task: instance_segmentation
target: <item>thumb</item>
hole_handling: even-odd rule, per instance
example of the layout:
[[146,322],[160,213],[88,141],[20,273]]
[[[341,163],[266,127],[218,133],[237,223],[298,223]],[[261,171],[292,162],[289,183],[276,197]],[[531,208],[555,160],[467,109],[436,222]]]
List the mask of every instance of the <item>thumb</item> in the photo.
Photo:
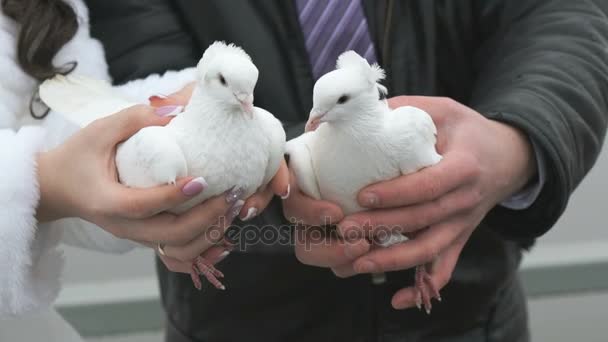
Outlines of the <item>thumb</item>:
[[155,107],[159,107],[175,105],[180,105],[184,106],[188,103],[192,95],[195,86],[195,82],[191,82],[184,87],[178,91],[168,96],[160,95],[151,96],[149,99],[151,106]]
[[143,128],[150,126],[163,126],[167,124],[171,121],[172,117],[162,116],[157,115],[153,107],[142,105],[136,105],[123,110],[117,113],[100,120],[96,129],[100,132],[107,132],[107,134],[101,134],[110,140],[105,142],[114,145],[129,138]]
[[290,186],[290,172],[284,159],[283,159],[275,175],[271,181],[269,185],[273,193],[279,196],[283,199],[287,199],[289,196],[291,191]]

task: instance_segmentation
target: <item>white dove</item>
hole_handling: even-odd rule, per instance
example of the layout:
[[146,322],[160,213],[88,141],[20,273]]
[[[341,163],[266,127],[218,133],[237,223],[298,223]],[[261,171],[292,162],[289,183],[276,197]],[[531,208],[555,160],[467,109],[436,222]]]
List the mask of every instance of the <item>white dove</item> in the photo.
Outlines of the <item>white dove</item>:
[[[281,123],[270,113],[253,105],[254,89],[258,79],[258,70],[244,50],[234,45],[216,41],[205,51],[196,69],[196,85],[189,103],[185,110],[164,127],[146,127],[118,146],[116,154],[116,164],[120,182],[131,187],[150,187],[175,182],[177,178],[188,176],[203,177],[206,187],[204,192],[170,211],[174,213],[181,213],[211,197],[232,190],[232,195],[241,198],[248,197],[269,183],[277,171],[284,154],[286,136]],[[76,76],[58,76],[44,82],[40,88],[41,99],[52,109],[82,127],[97,119],[135,105],[105,82]],[[224,276],[213,265],[200,256],[193,264],[191,274],[196,287],[200,288],[199,273],[203,274],[218,288],[225,288],[216,278]]]
[[[353,51],[347,51],[338,58],[337,69],[322,76],[314,85],[313,105],[306,127],[306,133],[287,143],[286,152],[290,156],[289,164],[302,191],[313,198],[326,200],[339,204],[346,215],[365,210],[357,201],[359,191],[370,184],[395,178],[438,163],[442,158],[436,151],[436,128],[430,116],[423,110],[411,106],[390,109],[386,100],[386,88],[378,83],[385,77],[384,71],[376,64],[370,66],[368,62]],[[440,298],[423,265],[416,268],[416,286],[418,290],[418,303],[424,302],[426,310],[430,311],[432,297]],[[394,232],[383,237],[379,236],[379,244],[384,247],[408,240],[402,233]]]

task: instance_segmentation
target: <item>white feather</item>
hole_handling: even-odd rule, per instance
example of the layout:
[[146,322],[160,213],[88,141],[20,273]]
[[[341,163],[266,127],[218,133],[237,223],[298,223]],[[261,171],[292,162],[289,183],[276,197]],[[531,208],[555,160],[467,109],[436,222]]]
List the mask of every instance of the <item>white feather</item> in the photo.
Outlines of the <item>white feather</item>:
[[[331,201],[340,205],[346,215],[364,210],[357,201],[359,191],[370,184],[395,178],[438,163],[441,159],[435,148],[437,130],[431,117],[421,109],[412,107],[402,107],[391,111],[386,102],[378,98],[378,86],[375,82],[369,83],[370,76],[377,79],[384,75],[379,67],[370,67],[368,63],[354,52],[347,52],[338,59],[338,69],[323,76],[315,84],[313,113],[326,113],[323,118],[326,122],[321,124],[316,131],[307,133],[289,142],[287,147],[290,158],[290,166],[295,172],[298,183],[303,191],[313,197]],[[395,236],[387,236],[380,244],[387,245],[401,242],[407,239],[402,234],[395,234]],[[348,94],[348,100],[342,103],[338,100]]]
[[[203,177],[209,185],[202,193],[186,203],[169,211],[180,213],[213,196],[221,194],[237,186],[243,188],[247,197],[269,182],[277,171],[285,149],[285,133],[279,120],[263,109],[254,107],[251,114],[245,114],[234,96],[244,91],[253,93],[258,74],[258,70],[243,50],[231,44],[215,43],[209,49],[199,63],[196,72],[187,74],[198,74],[195,90],[186,109],[166,126],[144,128],[120,145],[117,150],[116,163],[120,181],[124,184],[135,187],[149,187],[173,182],[178,178],[186,176]],[[131,106],[132,102],[126,99],[107,83],[76,76],[61,76],[45,82],[41,88],[41,98],[51,108],[82,127],[94,120]],[[227,84],[220,84],[218,74],[223,74]]]
[[125,97],[113,88],[108,82],[94,79],[79,75],[68,76],[59,75],[43,82],[40,87],[40,97],[44,103],[55,111],[63,115],[66,119],[80,127],[84,127],[96,120],[120,111],[136,104]]

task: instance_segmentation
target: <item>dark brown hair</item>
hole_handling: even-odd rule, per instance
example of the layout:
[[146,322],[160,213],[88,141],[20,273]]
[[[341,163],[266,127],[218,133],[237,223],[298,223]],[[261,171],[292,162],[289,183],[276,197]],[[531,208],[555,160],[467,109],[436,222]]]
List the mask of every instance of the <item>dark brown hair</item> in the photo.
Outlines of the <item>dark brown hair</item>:
[[[54,57],[61,48],[74,37],[78,28],[78,22],[76,14],[71,6],[63,0],[1,0],[1,4],[3,13],[14,20],[19,24],[19,34],[17,42],[17,59],[22,69],[28,74],[40,82],[59,73],[66,74],[72,71],[76,66],[76,61],[62,66],[54,66],[52,62]],[[35,93],[30,105],[30,113],[36,118],[43,118],[48,112],[48,108],[41,114],[35,114],[34,104],[40,101]]]

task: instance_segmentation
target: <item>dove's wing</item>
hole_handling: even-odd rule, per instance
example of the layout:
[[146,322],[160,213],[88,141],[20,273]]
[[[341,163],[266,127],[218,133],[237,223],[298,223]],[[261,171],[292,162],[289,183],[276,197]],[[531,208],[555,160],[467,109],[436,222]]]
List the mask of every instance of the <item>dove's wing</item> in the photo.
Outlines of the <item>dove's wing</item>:
[[409,153],[403,153],[403,149],[396,149],[394,157],[399,163],[402,174],[407,174],[438,163],[442,158],[437,152],[435,146],[437,139],[437,129],[430,115],[421,109],[410,106],[403,106],[395,109],[388,113],[386,117],[385,126],[388,130],[387,135],[391,139],[398,139],[392,144],[395,146],[408,146]]
[[171,132],[165,126],[150,126],[142,129],[118,146],[116,154],[116,165],[121,183],[128,186],[138,188],[146,188],[166,184],[175,184],[177,179],[187,176],[188,168],[184,153]]
[[283,158],[285,152],[286,136],[281,122],[269,112],[261,108],[256,107],[254,108],[256,117],[260,122],[261,128],[268,138],[269,140],[269,158],[265,173],[263,185],[265,185],[269,183],[275,175],[278,170],[280,163]]
[[86,126],[95,120],[113,114],[136,104],[130,101],[118,92],[107,82],[82,76],[72,75],[67,76],[61,75],[57,75],[51,79],[44,81],[40,87],[40,97],[42,101],[54,111],[62,115],[68,120],[74,123],[80,127]]
[[315,136],[315,132],[313,130],[287,142],[286,147],[286,152],[289,156],[289,166],[294,171],[299,188],[306,194],[315,199],[321,199],[321,196],[316,174],[314,170],[311,149],[311,144]]

